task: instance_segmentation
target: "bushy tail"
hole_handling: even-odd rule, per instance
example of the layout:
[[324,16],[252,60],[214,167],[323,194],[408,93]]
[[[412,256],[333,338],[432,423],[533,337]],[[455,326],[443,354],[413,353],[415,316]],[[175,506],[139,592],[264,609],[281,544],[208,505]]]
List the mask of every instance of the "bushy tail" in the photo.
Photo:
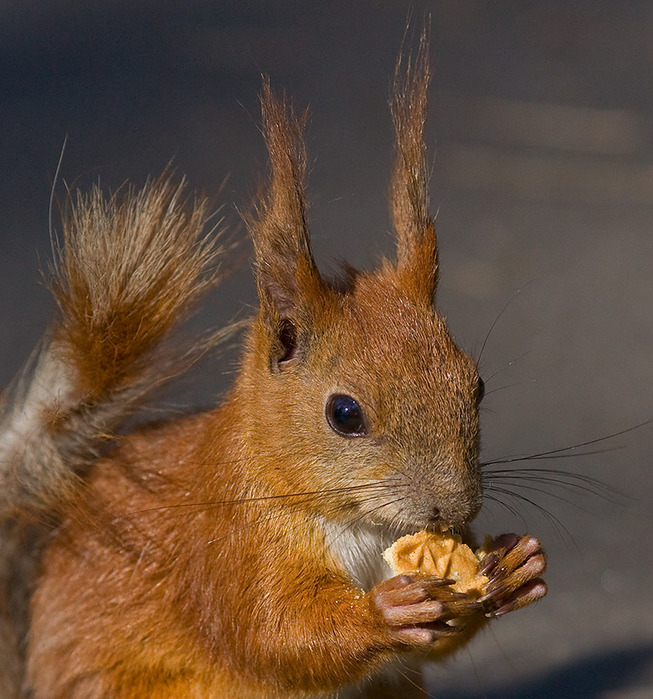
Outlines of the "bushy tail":
[[58,317],[24,370],[0,398],[0,655],[4,658],[0,672],[0,698],[19,696],[21,669],[20,639],[25,630],[25,612],[30,576],[38,556],[39,527],[32,523],[56,522],[61,507],[78,492],[79,484],[115,431],[130,417],[149,392],[187,367],[207,348],[232,333],[233,325],[194,344],[179,345],[170,341],[175,326],[188,317],[192,305],[218,281],[217,260],[221,250],[213,231],[207,231],[208,209],[205,199],[187,200],[184,183],[175,186],[166,176],[138,191],[127,189],[107,199],[97,188],[87,195],[79,194],[63,224],[63,246],[56,245],[51,287],[59,308]]
[[166,341],[175,325],[189,315],[190,308],[217,280],[216,259],[220,251],[215,236],[205,232],[208,216],[206,200],[185,201],[184,184],[174,185],[166,177],[137,192],[130,190],[107,199],[97,188],[87,195],[80,194],[64,224],[63,246],[56,250],[51,288],[59,307],[59,317],[27,367],[5,394],[0,417],[0,517],[26,510],[48,511],[63,500],[95,457],[109,434],[116,430],[148,391],[177,373],[194,352],[173,353]]

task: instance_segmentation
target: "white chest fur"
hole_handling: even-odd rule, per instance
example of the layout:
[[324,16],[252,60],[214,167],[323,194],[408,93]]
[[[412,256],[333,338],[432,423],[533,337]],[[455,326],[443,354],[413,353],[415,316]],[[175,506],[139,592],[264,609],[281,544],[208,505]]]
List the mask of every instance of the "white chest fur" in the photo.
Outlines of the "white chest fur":
[[[392,571],[383,558],[382,553],[400,536],[406,533],[394,528],[390,529],[379,525],[370,525],[365,523],[345,524],[323,519],[322,525],[328,547],[340,561],[354,584],[367,592],[377,583],[392,576]],[[411,657],[407,656],[398,661],[389,663],[369,681],[343,689],[328,697],[331,699],[358,699],[376,696],[375,688],[383,686],[384,695],[397,682],[397,692],[401,692],[402,681],[409,671],[414,678],[414,683],[418,682],[419,673],[418,666]]]
[[391,576],[391,570],[382,558],[382,552],[393,543],[397,536],[396,530],[377,525],[371,525],[364,523],[345,524],[324,519],[322,522],[328,547],[341,562],[354,583],[364,590],[369,590],[378,582]]

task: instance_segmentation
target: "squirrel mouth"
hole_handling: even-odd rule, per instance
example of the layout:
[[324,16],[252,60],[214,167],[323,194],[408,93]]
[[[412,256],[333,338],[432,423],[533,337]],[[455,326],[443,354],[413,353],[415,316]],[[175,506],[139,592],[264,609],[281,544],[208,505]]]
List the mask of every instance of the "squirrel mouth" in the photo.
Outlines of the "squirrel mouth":
[[449,534],[453,535],[456,534],[460,535],[465,526],[458,526],[441,519],[437,519],[425,526],[424,529],[432,533],[439,534]]
[[461,534],[465,529],[471,519],[454,520],[443,515],[438,507],[433,507],[431,516],[422,528],[433,533],[440,533]]

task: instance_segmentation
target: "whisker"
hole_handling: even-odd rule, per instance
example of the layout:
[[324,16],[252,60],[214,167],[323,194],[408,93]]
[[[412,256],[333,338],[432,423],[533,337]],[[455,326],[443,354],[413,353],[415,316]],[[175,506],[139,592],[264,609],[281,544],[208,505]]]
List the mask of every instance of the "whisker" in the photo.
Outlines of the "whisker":
[[[355,485],[321,489],[313,491],[303,491],[292,493],[275,494],[266,496],[256,496],[226,500],[210,500],[193,502],[175,503],[136,510],[132,510],[115,517],[113,521],[134,515],[166,510],[239,505],[257,502],[293,500],[292,504],[301,504],[330,495],[370,489],[376,489],[388,487],[384,482],[373,482]],[[298,498],[307,498],[304,500],[294,500]]]
[[[596,449],[594,450],[568,454],[560,453],[559,454],[546,452],[522,455],[516,455],[480,463],[481,467],[492,465],[515,463],[526,461],[549,460],[577,458],[609,453],[622,450],[625,447],[619,446],[607,447],[603,449]],[[577,447],[567,447],[571,450]]]
[[[258,518],[252,521],[242,523],[241,525],[230,529],[225,534],[213,538],[205,542],[205,546],[211,545],[222,541],[248,529],[265,525],[270,522],[280,519],[284,517],[289,517],[294,510],[282,509],[277,509],[264,513],[260,513],[265,515]],[[341,510],[335,502],[332,506],[335,513]],[[325,513],[329,513],[329,508],[327,508]],[[305,504],[303,503],[292,503],[295,504]],[[310,502],[308,499],[306,502]]]
[[[532,352],[529,350],[518,356],[510,361],[504,366],[499,369],[489,376],[485,381],[486,384],[496,377],[498,375],[526,357]],[[535,380],[530,380],[532,384]],[[518,385],[517,383],[512,385]]]
[[64,138],[52,183],[49,200],[48,211],[48,228],[52,255],[52,259],[56,260],[59,256],[57,250],[59,245],[53,224],[53,211],[56,188],[62,165],[67,143],[67,134]]
[[[492,394],[512,388],[523,385],[523,382],[514,382],[516,383],[506,384],[486,391],[485,395],[486,397]],[[491,377],[485,382],[487,384],[496,374]]]
[[[648,420],[633,426],[605,436],[578,443],[565,447],[530,454],[502,457],[488,461],[482,462],[479,465],[483,467],[495,464],[506,463],[512,463],[518,461],[533,460],[547,458],[552,458],[559,455],[565,459],[568,455],[564,453],[578,449],[607,441],[631,432],[653,423],[653,420]],[[602,452],[585,452],[577,456],[583,456]]]
[[512,498],[523,502],[531,506],[542,515],[551,525],[557,533],[561,540],[572,544],[577,550],[578,547],[568,528],[564,525],[560,519],[540,504],[524,495],[511,489],[506,486],[492,488],[493,492],[505,495]]
[[[261,526],[289,514],[289,511],[273,511],[265,516],[257,519],[251,522],[245,523],[241,526],[231,530],[223,535],[212,539],[206,542],[205,545],[209,545],[217,543],[251,527]],[[364,518],[367,513],[363,513],[347,523],[347,529],[352,527],[359,521]],[[382,503],[378,507],[373,509],[372,512],[382,508],[387,504],[393,504],[405,498],[399,498],[389,502]],[[340,513],[340,506],[334,502],[332,505],[333,512]],[[333,539],[331,543],[346,531],[344,530]],[[329,514],[330,510],[327,507],[323,514]]]
[[[576,508],[584,512],[591,514],[589,510],[585,508],[579,503],[556,493],[549,491],[542,487],[538,487],[535,485],[529,485],[521,483],[514,483],[510,482],[508,483],[523,490],[543,494],[551,498],[575,507]],[[497,480],[499,487],[505,487],[507,479]],[[491,489],[496,487],[496,483],[491,483],[486,486]]]
[[521,469],[501,469],[493,470],[483,474],[484,482],[508,480],[515,482],[522,480],[531,481],[547,484],[567,490],[571,492],[584,491],[615,503],[630,499],[627,495],[597,479],[577,473],[554,469],[523,468]]
[[522,513],[511,505],[497,497],[490,492],[486,492],[484,496],[484,505],[488,502],[492,502],[497,504],[501,506],[514,516],[520,519],[524,527],[528,527],[528,523]]
[[479,366],[488,341],[495,327],[510,305],[511,305],[522,290],[532,283],[532,281],[517,289],[505,304],[491,325],[482,344],[479,354],[476,360],[476,365]]
[[[398,663],[395,667],[396,671],[401,675],[404,680],[418,690],[422,691],[422,686],[416,682],[411,679],[407,673],[409,669],[405,662],[402,662],[400,670]],[[416,677],[421,678],[423,673],[412,668],[410,668],[411,671]]]
[[[354,518],[350,520],[337,536],[333,538],[332,543],[335,541],[347,531],[350,531],[356,525],[365,519],[372,516],[374,513],[387,506],[399,503],[406,499],[405,497],[399,497],[392,500],[383,502],[370,510],[362,511]],[[376,498],[381,497],[381,495],[377,495]]]
[[282,512],[274,510],[274,511],[265,513],[265,516],[250,522],[246,522],[238,526],[231,529],[220,536],[215,537],[204,542],[205,547],[206,546],[212,545],[228,539],[248,529],[264,525],[288,514],[287,512]]

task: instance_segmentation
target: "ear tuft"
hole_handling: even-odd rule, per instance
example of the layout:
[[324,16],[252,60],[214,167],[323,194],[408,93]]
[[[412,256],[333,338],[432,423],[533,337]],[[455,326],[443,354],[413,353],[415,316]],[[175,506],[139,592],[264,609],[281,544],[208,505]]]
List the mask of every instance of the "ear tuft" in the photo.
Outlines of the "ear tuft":
[[262,308],[272,325],[278,325],[279,319],[292,317],[296,306],[301,305],[321,286],[322,282],[311,252],[309,235],[305,217],[305,193],[306,157],[303,135],[306,113],[299,116],[285,98],[274,96],[268,79],[264,79],[261,97],[262,129],[269,155],[270,173],[266,189],[248,224],[255,246],[258,290]]
[[427,112],[427,93],[431,75],[429,57],[429,27],[427,23],[423,30],[416,56],[399,57],[396,65],[391,103],[391,110],[395,128],[396,144],[396,156],[392,182],[392,206],[393,222],[397,235],[397,266],[404,282],[432,300],[437,284],[437,244],[434,223],[429,211],[429,178],[426,162],[426,148],[423,136]]

